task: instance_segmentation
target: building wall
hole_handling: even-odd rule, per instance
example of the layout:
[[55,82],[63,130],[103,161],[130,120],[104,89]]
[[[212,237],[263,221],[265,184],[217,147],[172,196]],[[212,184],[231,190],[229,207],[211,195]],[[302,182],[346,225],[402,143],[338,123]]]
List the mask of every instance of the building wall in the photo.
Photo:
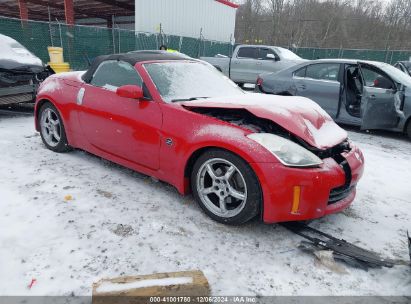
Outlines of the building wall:
[[202,34],[205,39],[227,42],[234,42],[234,36],[236,9],[221,3],[213,0],[136,0],[135,4],[136,10],[135,21],[136,31],[151,32],[159,32],[160,28],[160,23],[163,32],[168,35],[179,35],[188,37],[199,38],[202,28]]

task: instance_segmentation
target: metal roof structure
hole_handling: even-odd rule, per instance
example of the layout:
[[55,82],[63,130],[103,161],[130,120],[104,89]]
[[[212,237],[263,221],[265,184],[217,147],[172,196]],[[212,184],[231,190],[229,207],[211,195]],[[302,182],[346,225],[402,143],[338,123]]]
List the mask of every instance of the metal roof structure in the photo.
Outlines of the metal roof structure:
[[69,24],[74,24],[75,19],[92,18],[99,18],[107,20],[109,24],[113,15],[120,16],[134,16],[135,12],[135,0],[118,0],[114,1],[108,0],[25,0],[0,0],[0,15],[8,17],[18,18],[24,20],[31,20],[48,21],[50,17],[54,22],[56,18]]
[[[110,28],[111,24],[112,16],[135,16],[135,0],[0,0],[0,16],[18,18],[24,20],[55,21],[56,18],[69,24],[74,24],[76,19],[93,18],[98,18],[107,20],[107,24]],[[227,0],[214,0],[236,9],[239,5]]]

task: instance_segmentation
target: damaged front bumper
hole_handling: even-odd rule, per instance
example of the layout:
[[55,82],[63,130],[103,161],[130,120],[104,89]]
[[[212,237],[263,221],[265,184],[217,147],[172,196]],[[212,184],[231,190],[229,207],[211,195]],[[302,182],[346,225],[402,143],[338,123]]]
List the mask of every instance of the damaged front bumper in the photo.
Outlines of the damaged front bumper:
[[9,70],[0,67],[0,105],[7,105],[31,102],[34,102],[38,86],[42,81],[55,72],[49,67],[24,68]]
[[360,150],[351,144],[351,151],[340,153],[332,157],[323,158],[323,165],[318,168],[296,168],[286,167],[279,163],[255,163],[251,165],[256,172],[260,179],[263,195],[263,220],[267,223],[308,220],[317,218],[343,210],[351,204],[355,197],[356,193],[356,186],[363,173],[364,165],[364,159]]

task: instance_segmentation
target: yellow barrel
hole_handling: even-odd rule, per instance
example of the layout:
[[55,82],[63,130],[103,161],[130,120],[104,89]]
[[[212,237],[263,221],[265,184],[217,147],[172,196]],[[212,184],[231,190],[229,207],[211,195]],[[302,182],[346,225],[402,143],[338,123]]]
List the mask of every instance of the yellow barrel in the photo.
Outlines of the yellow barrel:
[[64,63],[63,54],[63,48],[59,47],[48,47],[48,51],[51,63],[55,63],[59,64],[60,63]]
[[66,62],[60,63],[54,63],[50,62],[48,63],[55,72],[56,73],[66,72],[70,71],[70,67],[69,63],[64,63]]

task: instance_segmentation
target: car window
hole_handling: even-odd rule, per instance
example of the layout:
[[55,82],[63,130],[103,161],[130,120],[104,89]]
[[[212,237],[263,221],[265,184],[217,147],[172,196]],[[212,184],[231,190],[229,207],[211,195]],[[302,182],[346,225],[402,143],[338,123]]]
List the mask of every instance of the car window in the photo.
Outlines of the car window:
[[[259,50],[259,54],[258,59],[267,60],[273,60],[278,57],[271,49],[265,48],[260,48]],[[268,53],[269,54],[271,54],[275,57],[273,58],[267,58]]]
[[304,67],[294,72],[294,76],[296,77],[300,77],[304,78],[306,74],[306,67]]
[[338,77],[340,68],[340,64],[336,63],[322,63],[320,64],[315,64],[307,66],[306,73],[305,77],[308,78],[321,80],[325,80],[338,81]]
[[394,85],[392,81],[384,75],[376,70],[372,69],[362,66],[361,69],[365,84],[365,86],[369,87],[373,87],[386,89],[390,89],[394,88]]
[[124,85],[137,85],[141,87],[143,82],[139,74],[131,64],[121,61],[116,61],[106,61],[100,64],[93,76],[90,84],[95,86],[109,88],[117,88]]
[[167,102],[175,102],[193,99],[200,99],[214,97],[244,95],[245,93],[233,82],[229,78],[225,76],[211,65],[199,62],[179,61],[175,61],[156,63],[150,63],[144,64],[144,66],[155,85],[162,98]]
[[246,58],[257,59],[258,57],[258,49],[253,47],[241,47],[238,52],[237,57],[242,58]]

